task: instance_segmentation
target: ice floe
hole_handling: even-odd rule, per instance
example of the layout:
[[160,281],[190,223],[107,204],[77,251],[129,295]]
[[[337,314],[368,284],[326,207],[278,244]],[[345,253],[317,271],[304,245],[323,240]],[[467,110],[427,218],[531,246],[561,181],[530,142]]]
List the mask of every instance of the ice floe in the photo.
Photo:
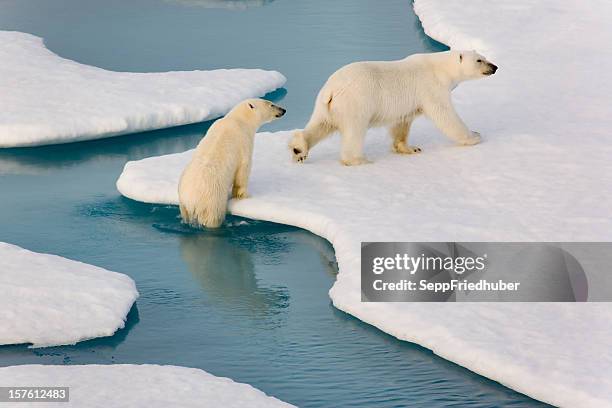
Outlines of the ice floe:
[[53,255],[32,252],[10,244],[0,242],[0,345],[30,343],[35,347],[72,344],[88,339],[113,335],[119,329],[124,327],[126,317],[138,295],[134,281],[126,275],[108,271],[98,267]]
[[40,386],[51,387],[69,387],[69,404],[57,403],[57,405],[87,408],[132,407],[164,408],[169,407],[193,408],[211,407],[237,408],[248,407],[254,408],[273,407],[293,407],[291,405],[269,396],[247,384],[238,383],[228,378],[218,377],[198,369],[173,366],[145,365],[84,365],[66,366],[22,365],[0,368],[0,385],[8,387]]
[[2,94],[0,101],[0,147],[35,146],[89,140],[210,120],[223,115],[238,102],[249,97],[262,96],[282,86],[286,78],[278,72],[255,69],[228,69],[155,73],[113,72],[62,58],[46,49],[41,38],[21,32],[0,31],[0,87]]
[[[305,165],[292,164],[286,146],[290,132],[257,134],[250,187],[251,199],[230,203],[230,211],[236,215],[300,226],[331,241],[337,254],[340,275],[329,293],[336,307],[400,339],[418,343],[445,358],[535,398],[560,406],[585,407],[612,406],[612,355],[609,351],[612,334],[612,305],[604,303],[574,304],[548,303],[468,303],[456,304],[362,303],[360,295],[360,242],[367,241],[606,241],[612,240],[612,138],[612,116],[608,113],[612,79],[607,41],[612,35],[606,16],[612,14],[612,3],[598,1],[596,7],[573,2],[515,0],[458,2],[415,0],[415,9],[429,35],[456,48],[475,48],[501,67],[496,75],[488,79],[461,85],[453,94],[458,111],[472,129],[482,132],[484,143],[473,147],[455,147],[425,120],[416,121],[409,143],[423,148],[423,154],[400,156],[390,153],[390,138],[385,130],[370,130],[365,151],[375,164],[346,168],[338,164],[338,136],[313,148]],[[123,195],[142,202],[177,204],[177,181],[192,152],[187,152],[127,163],[116,185]]]

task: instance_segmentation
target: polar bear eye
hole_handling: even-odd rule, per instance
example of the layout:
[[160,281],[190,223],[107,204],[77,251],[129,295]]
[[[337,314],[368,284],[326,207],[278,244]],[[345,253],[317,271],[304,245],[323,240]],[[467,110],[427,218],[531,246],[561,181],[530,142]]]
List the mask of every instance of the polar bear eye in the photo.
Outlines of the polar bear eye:
[[475,62],[480,63],[483,61],[480,59],[479,59]]

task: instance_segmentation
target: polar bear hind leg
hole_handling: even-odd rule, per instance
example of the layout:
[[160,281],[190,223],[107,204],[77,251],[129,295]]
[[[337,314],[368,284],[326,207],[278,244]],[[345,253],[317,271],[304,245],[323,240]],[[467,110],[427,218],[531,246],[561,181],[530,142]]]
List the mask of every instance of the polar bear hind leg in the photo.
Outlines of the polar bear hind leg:
[[190,222],[191,224],[191,216],[187,210],[183,205],[178,206],[180,210],[180,214],[183,221],[189,224]]
[[407,145],[407,142],[411,125],[414,119],[414,116],[411,116],[401,121],[390,127],[389,131],[393,139],[392,148],[395,153],[402,154],[408,154],[419,153],[423,150],[416,146]]
[[367,123],[353,122],[347,122],[341,127],[340,132],[342,136],[341,145],[341,161],[344,166],[352,166],[370,163],[370,161],[366,159],[363,152],[365,136],[368,128]]
[[209,205],[203,205],[196,208],[195,215],[195,221],[197,221],[197,224],[204,226],[208,228],[216,228],[220,227],[224,220],[227,210],[227,197],[222,200],[215,200],[211,201]]

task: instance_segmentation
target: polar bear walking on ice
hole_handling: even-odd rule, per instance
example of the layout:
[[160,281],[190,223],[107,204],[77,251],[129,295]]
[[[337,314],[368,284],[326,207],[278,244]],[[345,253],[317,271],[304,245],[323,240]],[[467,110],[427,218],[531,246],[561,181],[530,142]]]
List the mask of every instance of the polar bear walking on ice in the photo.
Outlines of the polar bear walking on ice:
[[451,102],[451,91],[461,82],[494,74],[498,68],[474,51],[447,51],[438,53],[412,55],[404,59],[396,61],[358,62],[344,66],[333,74],[319,92],[311,118],[304,130],[295,133],[289,145],[294,161],[303,162],[307,157],[310,149],[327,136],[336,131],[341,132],[341,163],[348,166],[367,163],[363,150],[365,135],[369,127],[389,126],[393,151],[402,154],[418,153],[422,149],[407,144],[408,135],[411,124],[416,117],[422,114],[428,117],[447,137],[462,145],[473,145],[479,143],[481,135],[468,129],[456,112]]
[[214,228],[219,227],[223,222],[227,209],[227,202],[231,192],[231,198],[241,199],[248,197],[247,189],[250,172],[255,133],[260,126],[283,116],[286,110],[268,101],[260,99],[249,99],[238,104],[222,119],[215,122],[210,128],[195,150],[192,160],[187,166],[181,176],[178,189],[181,217],[186,223]]

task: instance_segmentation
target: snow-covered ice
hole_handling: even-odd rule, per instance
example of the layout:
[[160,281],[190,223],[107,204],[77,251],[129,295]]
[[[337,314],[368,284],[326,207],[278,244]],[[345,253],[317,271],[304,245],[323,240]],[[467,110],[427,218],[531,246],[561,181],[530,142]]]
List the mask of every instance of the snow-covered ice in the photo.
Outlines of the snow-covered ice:
[[[173,407],[214,408],[219,407],[230,408],[291,407],[291,405],[269,396],[247,384],[237,383],[228,378],[217,377],[199,369],[173,366],[145,365],[84,365],[66,366],[22,365],[0,368],[0,385],[10,387],[38,386],[57,387],[69,387],[69,403],[51,403],[52,406],[60,406],[86,408],[107,408],[111,407],[134,408],[160,408]],[[39,403],[20,403],[13,404],[17,407],[38,407]]]
[[134,281],[126,275],[108,271],[98,267],[53,255],[32,252],[14,245],[0,242],[0,345],[31,343],[34,347],[73,344],[83,340],[113,335],[117,330],[124,327],[126,317],[138,295]]
[[[508,303],[470,304],[362,303],[360,296],[360,241],[608,241],[612,239],[612,117],[609,113],[609,96],[612,92],[612,54],[607,52],[612,32],[607,16],[612,15],[612,4],[601,0],[587,6],[576,2],[514,0],[457,2],[438,0],[415,0],[415,9],[429,35],[456,48],[475,48],[501,67],[494,77],[461,85],[453,94],[458,110],[470,127],[482,133],[485,142],[473,147],[455,147],[425,120],[416,122],[409,143],[423,147],[423,154],[404,156],[390,154],[390,138],[385,130],[372,130],[367,138],[366,154],[376,163],[347,169],[338,163],[339,145],[337,136],[312,150],[306,165],[292,164],[286,146],[290,132],[264,133],[257,135],[250,189],[252,198],[230,204],[230,211],[236,215],[300,226],[331,241],[337,254],[340,275],[329,293],[336,307],[400,339],[418,343],[445,358],[535,398],[560,406],[583,407],[612,406],[612,305],[604,303],[574,304],[547,303],[513,304]],[[152,203],[177,204],[177,181],[192,152],[188,152],[127,163],[117,185],[122,194],[135,200]]]
[[20,32],[0,31],[0,87],[2,94],[0,101],[0,147],[32,146],[89,140],[204,121],[220,117],[231,109],[237,102],[250,97],[262,96],[282,86],[286,79],[279,72],[256,69],[231,69],[154,73],[113,72],[62,58],[46,49],[41,38]]

